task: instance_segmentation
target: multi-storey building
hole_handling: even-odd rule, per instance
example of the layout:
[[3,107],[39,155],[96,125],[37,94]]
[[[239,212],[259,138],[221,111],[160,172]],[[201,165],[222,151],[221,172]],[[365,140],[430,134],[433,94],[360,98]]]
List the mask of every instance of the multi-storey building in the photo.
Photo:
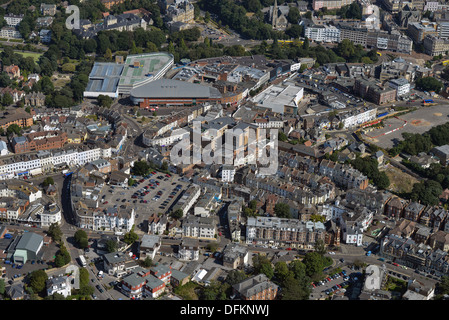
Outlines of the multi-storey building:
[[5,15],[4,18],[8,26],[13,27],[17,27],[20,23],[23,20],[24,16],[23,14],[17,15],[15,15],[11,13]]
[[13,137],[11,144],[13,149],[15,153],[24,153],[32,151],[47,150],[51,149],[62,148],[67,142],[67,133],[59,130],[54,131],[44,131],[31,133],[18,137]]
[[395,89],[397,93],[397,97],[395,98],[399,99],[400,96],[407,95],[410,91],[410,83],[404,78],[400,78],[398,79],[391,79],[389,82],[389,86],[394,89]]
[[425,53],[431,56],[445,55],[449,50],[449,39],[447,39],[435,36],[434,36],[429,35],[424,38],[423,42],[424,48]]
[[340,36],[341,32],[340,29],[339,29],[334,26],[320,25],[316,25],[314,26],[306,27],[305,30],[305,37],[306,37],[315,42],[331,42],[336,43],[340,42]]
[[380,105],[392,102],[396,100],[397,93],[395,89],[388,87],[383,87],[376,83],[372,81],[364,79],[355,79],[353,91],[354,90],[355,94],[378,105]]
[[197,185],[192,185],[186,190],[182,196],[178,201],[173,208],[173,211],[180,209],[183,211],[183,216],[186,216],[191,207],[193,206],[198,199],[201,194],[201,188]]
[[13,38],[18,39],[22,38],[22,36],[20,32],[14,27],[4,27],[0,29],[0,36],[2,37],[9,38]]
[[327,8],[328,10],[337,9],[338,9],[344,6],[349,5],[355,1],[356,0],[314,0],[312,6],[314,11],[315,10],[319,10],[322,8]]
[[277,296],[279,289],[277,285],[273,283],[263,274],[259,274],[232,286],[233,293],[239,297],[243,300],[274,300]]
[[192,215],[188,215],[182,222],[182,228],[183,236],[187,237],[209,239],[215,239],[216,229],[215,225],[215,221],[213,218],[203,217],[197,217]]
[[305,222],[295,219],[288,219],[273,217],[258,217],[256,218],[250,217],[247,222],[246,239],[246,244],[257,244],[277,246],[285,246],[309,249],[313,248],[317,240],[324,240],[326,231],[324,225],[321,223]]
[[424,38],[428,35],[434,36],[438,36],[438,29],[437,31],[438,25],[436,24],[426,20],[422,20],[421,22],[413,22],[408,24],[407,34],[410,36],[414,43],[418,44],[423,42]]

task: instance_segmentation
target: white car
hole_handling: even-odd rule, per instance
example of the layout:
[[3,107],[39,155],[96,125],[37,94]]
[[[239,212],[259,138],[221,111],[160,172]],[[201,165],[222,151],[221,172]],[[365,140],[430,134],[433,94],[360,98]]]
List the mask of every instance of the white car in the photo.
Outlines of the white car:
[[333,255],[335,255],[335,252],[328,252],[328,254]]

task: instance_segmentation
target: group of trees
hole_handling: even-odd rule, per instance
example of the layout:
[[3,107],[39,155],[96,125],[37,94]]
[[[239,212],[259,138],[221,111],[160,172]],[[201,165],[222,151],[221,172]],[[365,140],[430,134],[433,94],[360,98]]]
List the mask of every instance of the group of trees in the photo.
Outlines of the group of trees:
[[443,83],[435,78],[433,77],[423,77],[416,80],[416,87],[421,89],[424,91],[434,91],[438,94],[443,88]]
[[[252,1],[254,4],[248,3],[246,7],[231,0],[203,0],[199,2],[199,7],[203,10],[208,11],[216,15],[217,15],[218,24],[224,26],[229,26],[243,37],[248,39],[265,40],[280,36],[279,32],[272,29],[271,25],[265,23],[263,13],[259,10],[263,7]],[[253,13],[254,13],[251,17],[246,14],[250,11],[247,9],[254,10]]]
[[345,19],[357,19],[361,20],[362,18],[362,11],[361,7],[357,2],[353,2],[352,4],[344,6],[337,10],[337,15],[342,18]]
[[209,286],[202,288],[200,297],[205,300],[224,300],[232,294],[232,286],[254,275],[263,274],[269,279],[281,287],[280,293],[283,300],[307,300],[310,294],[310,282],[322,279],[323,275],[323,269],[332,264],[332,259],[323,255],[324,251],[318,248],[323,247],[324,242],[320,244],[318,240],[315,251],[307,253],[302,260],[294,260],[288,264],[282,261],[277,262],[273,265],[269,258],[265,255],[260,254],[253,256],[253,270],[248,274],[240,270],[234,270],[230,271],[224,282],[212,281]]
[[423,134],[403,133],[402,136],[403,140],[402,140],[395,146],[388,151],[391,156],[395,156],[403,152],[412,155],[416,155],[422,152],[428,153],[434,146],[439,146],[444,145],[449,143],[449,121],[447,123],[433,127],[429,130]]
[[89,246],[88,241],[88,236],[86,232],[84,230],[80,229],[78,230],[77,230],[74,236],[75,241],[80,248],[83,249],[87,248]]
[[[437,205],[439,202],[439,197],[444,189],[449,188],[449,168],[443,166],[439,163],[432,163],[429,168],[423,168],[416,164],[407,160],[402,160],[403,164],[427,180],[414,184],[413,188],[409,196],[412,200],[420,202],[427,205]],[[423,134],[402,133],[403,139],[395,146],[389,150],[390,156],[395,156],[403,152],[412,155],[416,155],[422,152],[427,153],[434,147],[444,145],[449,143],[449,121],[447,123],[433,127]]]
[[[276,38],[271,45],[264,41],[259,45],[255,46],[251,53],[256,54],[262,54],[274,59],[290,59],[306,57],[314,58],[316,61],[316,67],[329,63],[345,62],[356,63],[374,63],[378,61],[378,57],[375,49],[367,51],[360,45],[355,45],[352,41],[345,39],[339,43],[337,47],[331,48],[326,48],[320,45],[310,46],[309,40],[306,38],[302,44],[298,41],[285,46],[280,46]],[[302,27],[300,26],[294,28],[297,29],[299,33]],[[291,35],[298,38],[300,35],[295,33]],[[290,29],[286,29],[286,33],[290,33]]]
[[371,157],[357,157],[355,160],[351,161],[351,165],[358,170],[368,177],[379,189],[385,189],[389,187],[390,181],[388,177],[385,172],[381,172],[378,168],[378,164],[377,160]]
[[425,180],[414,184],[412,190],[410,194],[410,199],[413,201],[419,202],[424,205],[438,205],[440,201],[439,198],[443,190],[443,189],[440,183],[434,180]]

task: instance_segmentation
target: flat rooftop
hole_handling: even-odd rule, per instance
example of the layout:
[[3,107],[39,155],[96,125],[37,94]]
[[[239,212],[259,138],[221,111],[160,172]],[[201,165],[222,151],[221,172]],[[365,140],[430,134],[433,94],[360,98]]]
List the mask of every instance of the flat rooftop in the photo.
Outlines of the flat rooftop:
[[[173,61],[173,57],[171,54],[160,52],[155,53],[136,55],[131,55],[127,56],[125,63],[123,65],[123,70],[120,78],[119,85],[127,85],[132,86],[142,81],[147,80],[147,78],[155,77],[160,72],[169,64]],[[135,63],[138,63],[138,66],[135,66]]]

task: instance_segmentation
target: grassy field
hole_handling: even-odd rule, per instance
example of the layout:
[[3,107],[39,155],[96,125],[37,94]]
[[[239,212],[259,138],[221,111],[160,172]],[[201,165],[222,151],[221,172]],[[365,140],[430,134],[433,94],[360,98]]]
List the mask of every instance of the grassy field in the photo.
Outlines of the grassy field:
[[[35,62],[37,62],[39,58],[42,54],[42,53],[25,52],[19,51],[14,51],[14,53],[20,54],[25,57],[33,57]],[[0,49],[0,52],[4,51]]]
[[71,79],[70,76],[63,75],[57,74],[53,74],[51,78],[51,80],[55,88],[60,88],[64,87],[67,83],[69,83]]
[[174,289],[174,293],[180,296],[185,300],[199,300],[196,290],[200,288],[200,285],[197,284],[193,282],[189,282],[182,286],[178,287]]
[[390,181],[390,185],[389,189],[396,192],[401,193],[406,193],[411,192],[414,183],[419,182],[419,180],[406,173],[390,164],[388,164],[383,168],[379,171],[384,171],[387,175]]

